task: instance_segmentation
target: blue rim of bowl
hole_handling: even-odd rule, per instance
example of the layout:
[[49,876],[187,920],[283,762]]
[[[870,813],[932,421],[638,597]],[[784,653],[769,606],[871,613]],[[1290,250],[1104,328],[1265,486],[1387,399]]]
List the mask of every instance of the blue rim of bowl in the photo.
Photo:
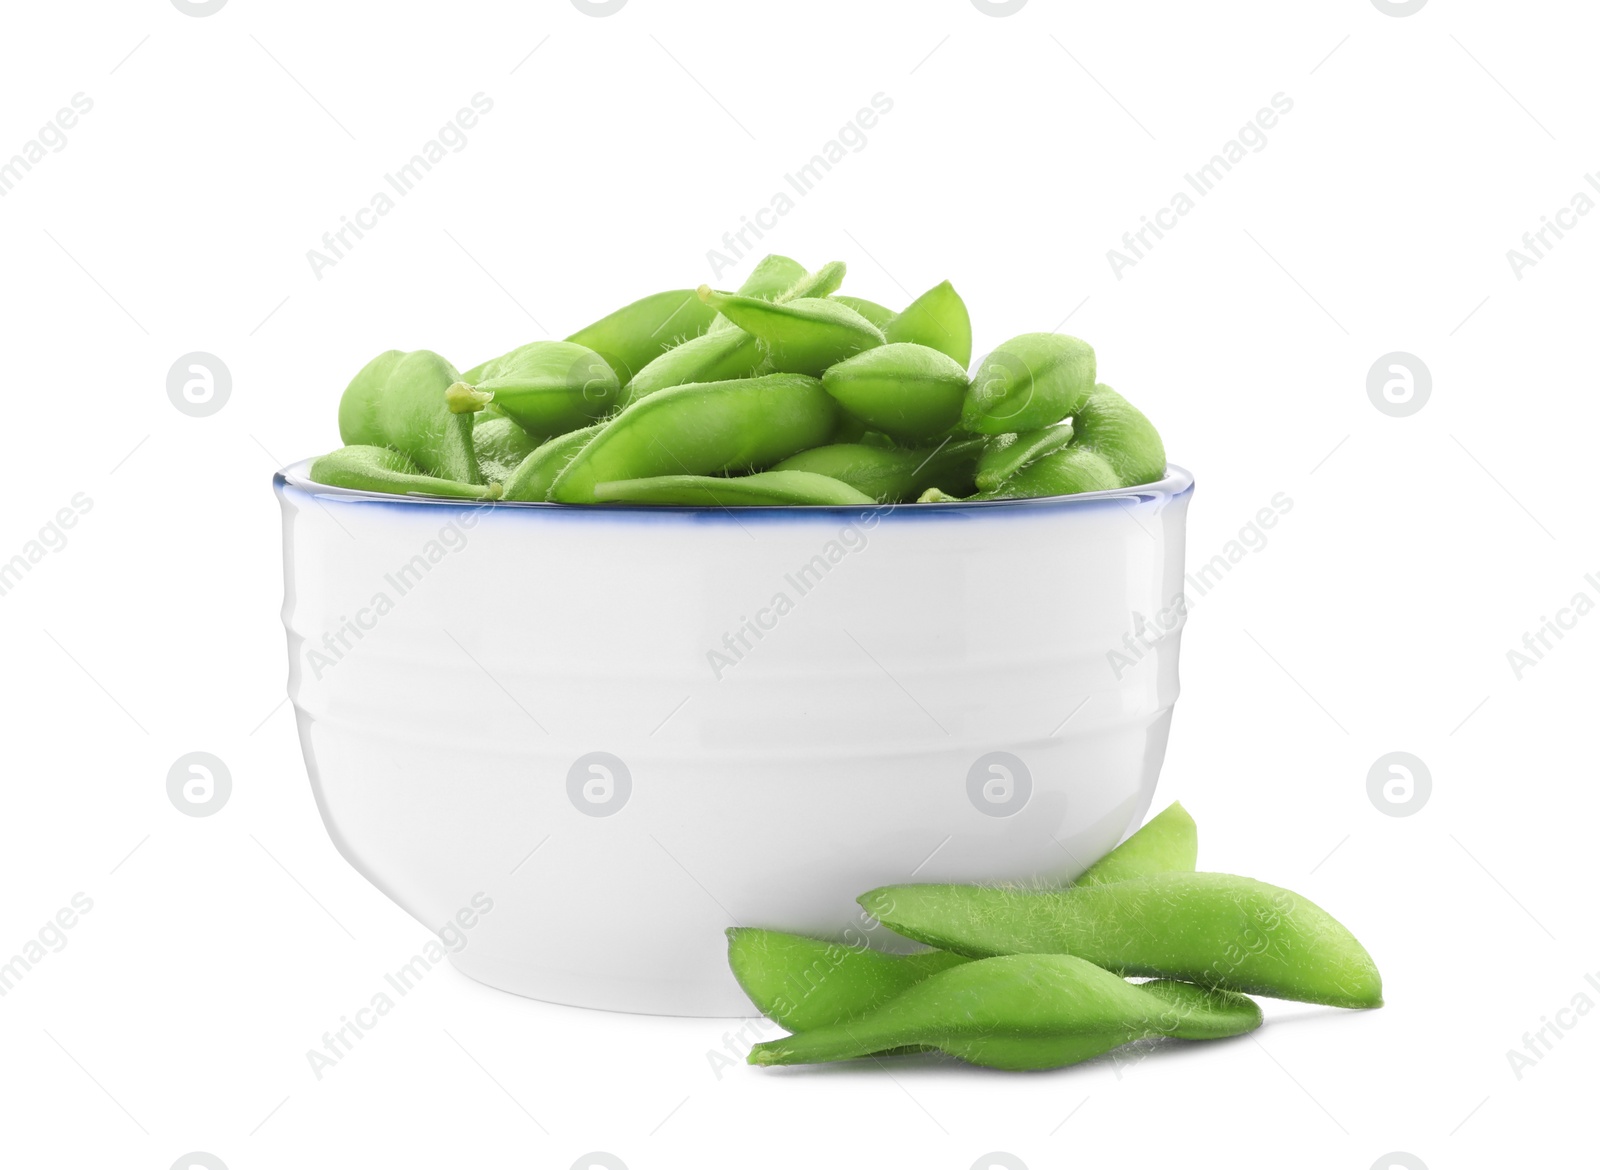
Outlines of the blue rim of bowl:
[[982,513],[1001,514],[1084,507],[1117,502],[1163,502],[1185,497],[1193,491],[1194,478],[1186,468],[1169,463],[1162,479],[1147,484],[1096,492],[1014,499],[860,505],[755,505],[705,506],[627,504],[574,504],[533,501],[483,500],[425,496],[404,496],[319,484],[308,477],[311,458],[294,463],[275,473],[272,481],[279,492],[290,490],[321,499],[405,507],[519,510],[550,514],[594,516],[613,515],[672,515],[696,517],[777,515],[818,516],[876,513],[897,516],[946,516]]

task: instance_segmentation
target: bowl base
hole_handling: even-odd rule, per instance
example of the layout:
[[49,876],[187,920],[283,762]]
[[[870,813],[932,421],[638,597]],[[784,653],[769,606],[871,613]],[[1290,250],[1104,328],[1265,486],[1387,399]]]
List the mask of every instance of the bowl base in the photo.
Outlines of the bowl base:
[[459,973],[487,986],[543,1002],[567,1006],[637,1014],[701,1018],[753,1018],[761,1015],[729,975],[726,988],[700,982],[666,981],[649,974],[636,978],[621,978],[532,966],[473,954],[471,949],[449,956],[450,963]]

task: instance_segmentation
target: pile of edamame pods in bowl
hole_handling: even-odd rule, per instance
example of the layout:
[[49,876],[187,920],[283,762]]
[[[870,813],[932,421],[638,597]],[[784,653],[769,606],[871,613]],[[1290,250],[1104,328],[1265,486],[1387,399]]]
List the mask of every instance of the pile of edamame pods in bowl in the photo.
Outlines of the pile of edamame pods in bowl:
[[1024,333],[996,347],[969,376],[972,331],[967,307],[947,280],[898,311],[838,292],[846,267],[836,260],[814,271],[775,253],[762,259],[736,293],[681,288],[643,297],[560,340],[533,341],[462,373],[434,351],[388,351],[365,365],[344,392],[338,413],[343,448],[313,461],[309,476],[318,483],[384,493],[466,499],[685,506],[832,506],[1054,496],[1129,487],[1162,479],[1167,463],[1161,437],[1145,416],[1110,387],[1098,384],[1095,351],[1078,338],[1052,333]]
[[762,1013],[794,1034],[755,1045],[747,1060],[756,1065],[807,1064],[914,1051],[940,1052],[975,1065],[1016,1071],[1073,1065],[1142,1039],[1219,1040],[1259,1028],[1263,1015],[1249,994],[1350,1008],[1381,1007],[1382,981],[1370,954],[1336,919],[1304,897],[1281,888],[1229,874],[1196,872],[1197,829],[1188,812],[1175,802],[1068,886],[1000,887],[938,884],[887,886],[857,899],[868,915],[894,932],[933,948],[902,955],[871,949],[861,941],[835,942],[751,927],[729,929],[729,959],[734,975]]

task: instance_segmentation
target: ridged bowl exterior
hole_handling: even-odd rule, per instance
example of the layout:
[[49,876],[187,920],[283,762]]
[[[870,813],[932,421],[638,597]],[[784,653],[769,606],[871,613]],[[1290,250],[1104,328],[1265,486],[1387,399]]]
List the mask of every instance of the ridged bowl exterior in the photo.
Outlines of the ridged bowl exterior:
[[1117,843],[1149,809],[1177,696],[1187,472],[1139,489],[1049,500],[850,509],[647,509],[406,500],[313,485],[300,464],[275,478],[283,513],[290,693],[316,801],[335,845],[377,888],[451,944],[451,961],[469,977],[534,998],[592,1007],[683,1015],[748,1015],[752,1008],[727,970],[723,929],[736,924],[779,928],[892,948],[906,945],[862,915],[853,898],[873,886],[906,881],[1029,881],[1071,878]]

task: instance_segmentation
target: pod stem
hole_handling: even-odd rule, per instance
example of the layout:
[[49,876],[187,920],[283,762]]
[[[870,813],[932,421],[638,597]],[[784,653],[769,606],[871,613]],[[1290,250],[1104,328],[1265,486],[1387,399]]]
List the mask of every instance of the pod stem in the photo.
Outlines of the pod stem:
[[472,413],[479,411],[493,401],[494,397],[493,393],[477,389],[464,382],[457,382],[452,384],[445,392],[446,403],[450,411],[455,414]]
[[729,294],[718,292],[705,283],[697,287],[697,295],[702,302],[716,308],[720,308],[729,298]]

